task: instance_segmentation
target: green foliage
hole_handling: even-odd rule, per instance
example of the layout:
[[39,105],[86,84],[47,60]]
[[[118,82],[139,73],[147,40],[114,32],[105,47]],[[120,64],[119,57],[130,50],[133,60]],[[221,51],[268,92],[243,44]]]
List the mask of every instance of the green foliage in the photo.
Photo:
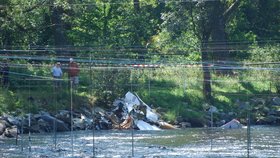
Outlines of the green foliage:
[[249,51],[250,55],[251,53],[250,61],[259,62],[278,62],[280,59],[280,45],[278,44],[270,44],[263,47],[257,45],[253,45]]
[[95,95],[98,99],[96,103],[98,105],[104,106],[106,107],[111,106],[114,99],[122,97],[130,88],[129,82],[130,84],[130,71],[126,70],[110,69],[104,68],[106,69],[95,70],[93,74],[93,83],[95,88],[94,89],[94,93]]
[[[203,59],[201,55],[202,45],[210,41],[216,43],[221,41],[223,45],[229,41],[234,52],[229,57],[226,61],[265,62],[280,62],[279,44],[273,44],[275,39],[279,39],[280,5],[279,1],[267,0],[241,1],[228,17],[223,17],[225,12],[237,1],[192,1],[188,2],[168,1],[161,3],[155,0],[141,0],[137,11],[132,1],[124,0],[113,1],[91,0],[54,0],[50,1],[32,0],[1,0],[0,5],[0,44],[1,58],[10,57],[11,69],[9,90],[0,91],[1,112],[5,112],[19,108],[28,111],[29,106],[33,112],[43,109],[53,111],[57,109],[69,108],[69,88],[66,80],[63,84],[63,89],[58,93],[53,90],[52,81],[49,81],[51,64],[58,59],[62,61],[74,56],[82,61],[89,61],[95,64],[105,64],[116,66],[127,64],[163,64],[161,68],[148,70],[107,68],[99,69],[94,69],[92,73],[87,69],[82,70],[80,75],[81,81],[78,91],[74,96],[74,106],[85,105],[89,104],[110,107],[114,99],[121,97],[128,91],[136,92],[146,102],[153,105],[157,108],[161,107],[166,113],[164,117],[173,121],[179,116],[202,119],[204,115],[202,106],[205,102],[203,95],[203,70],[198,67],[175,67],[174,65],[182,65],[200,62],[213,62],[209,55]],[[218,76],[212,75],[212,79],[222,82],[212,82],[214,104],[226,111],[236,110],[234,104],[236,98],[246,100],[245,94],[273,93],[280,90],[277,65],[259,65],[259,68],[271,68],[271,70],[237,71],[237,76]],[[218,27],[225,38],[218,39],[214,32]],[[40,76],[47,80],[30,81],[35,76]],[[221,46],[211,54],[219,57]],[[241,93],[238,97],[230,94]],[[36,60],[37,57],[45,57],[41,59]],[[13,52],[8,50],[22,50]]]
[[15,93],[6,89],[2,88],[1,87],[0,96],[0,114],[4,112],[6,113],[11,111],[15,111],[16,110],[22,106],[15,95]]
[[[94,69],[92,73],[83,69],[80,75],[80,85],[77,91],[73,93],[73,105],[75,109],[84,107],[99,106],[106,108],[111,108],[113,101],[118,98],[123,97],[127,91],[131,91],[137,93],[143,101],[155,109],[162,114],[162,119],[175,122],[179,116],[187,120],[205,122],[206,115],[203,106],[206,101],[203,99],[201,81],[197,79],[201,77],[201,69],[188,69],[177,67],[167,67],[169,68],[151,69],[109,69]],[[1,91],[1,112],[13,111],[17,109],[26,112],[37,112],[41,110],[46,110],[52,112],[59,110],[70,108],[70,92],[68,88],[67,82],[63,82],[63,87],[57,91],[54,91],[51,81],[42,80],[29,82],[25,81],[21,84],[22,80],[14,80],[11,78],[11,90]],[[217,107],[221,112],[238,112],[238,106],[235,104],[237,100],[246,101],[251,97],[246,94],[254,94],[273,93],[268,88],[272,86],[267,82],[255,82],[251,80],[257,77],[258,73],[242,74],[238,77],[226,76],[214,76],[212,78],[220,82],[213,82],[213,94],[214,100],[213,105]],[[43,72],[47,74],[48,66],[36,69],[30,68],[26,73],[37,74],[34,72]],[[249,83],[239,81],[245,80],[252,81]],[[260,109],[258,117],[262,115]],[[242,117],[246,117],[246,115],[239,115]]]
[[262,47],[257,45],[252,46],[249,52],[250,52],[251,55],[249,61],[252,61],[260,63],[268,63],[266,64],[261,64],[261,67],[265,67],[267,69],[271,69],[274,71],[252,71],[251,73],[258,75],[258,78],[266,77],[265,78],[267,81],[268,77],[271,81],[273,85],[277,87],[277,91],[279,90],[280,84],[278,79],[279,73],[277,70],[278,66],[272,63],[274,63],[279,62],[280,58],[280,45],[278,44],[270,44]]
[[164,114],[164,119],[169,120],[173,122],[176,121],[177,115],[178,114],[174,111],[169,111]]

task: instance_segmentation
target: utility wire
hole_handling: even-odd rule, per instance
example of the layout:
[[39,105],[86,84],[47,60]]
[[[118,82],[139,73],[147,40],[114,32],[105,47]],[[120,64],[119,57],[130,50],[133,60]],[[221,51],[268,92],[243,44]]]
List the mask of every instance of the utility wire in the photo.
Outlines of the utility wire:
[[[118,47],[117,46],[113,47],[108,47],[99,45],[99,46],[92,45],[82,46],[62,45],[58,46],[42,45],[31,45],[29,50],[35,50],[40,51],[51,50],[49,51],[59,50],[64,51],[62,50],[67,50],[72,51],[70,50],[77,51],[81,50],[84,51],[110,51],[115,50],[119,51],[138,50],[142,50],[153,49],[153,47],[148,47],[136,45],[130,45]],[[250,46],[254,43],[253,42],[245,41],[211,41],[207,42],[202,42],[199,44],[207,44],[209,50],[213,49],[216,50],[232,49],[239,48],[247,48],[244,46]],[[272,44],[278,44],[280,43],[280,39],[271,39],[267,40],[260,40],[256,41],[257,45]],[[16,52],[17,51],[23,50],[27,50],[29,49],[25,49],[21,46],[17,45],[5,45],[5,48],[14,48]],[[186,48],[190,48],[188,47],[181,47],[179,48],[173,47],[168,49],[173,50],[178,50]],[[191,47],[192,48],[200,49],[199,45]],[[5,51],[9,51],[9,49],[6,49],[2,48],[4,52]]]
[[[154,62],[155,61],[139,60],[133,60],[128,58],[126,59],[106,59],[102,60],[98,59],[94,60],[90,60],[86,58],[75,58],[76,62],[80,63],[83,68],[89,66],[87,65],[93,63],[97,66],[104,66],[113,67],[115,64],[115,67],[134,67],[138,65],[140,66],[143,65],[143,67],[152,67],[158,65],[158,67],[169,66],[178,66],[194,68],[197,67],[210,67],[218,69],[251,69],[249,68],[256,69],[265,69],[269,70],[271,69],[273,70],[278,68],[270,68],[266,66],[271,65],[280,65],[280,62],[247,62],[225,61],[205,61],[201,62],[195,61],[181,61],[181,62],[174,60],[176,61],[161,60]],[[9,63],[10,68],[11,67],[20,68],[32,66],[30,67],[51,67],[54,65],[52,64],[46,64],[34,63],[35,60],[39,62],[44,61],[54,62],[58,61],[63,62],[68,62],[69,58],[57,58],[51,59],[48,57],[33,57],[27,56],[23,57],[17,56],[18,57],[4,56],[0,56],[0,60],[2,58],[17,59],[21,59],[29,61],[32,61],[33,63],[19,64],[13,63]],[[259,65],[259,66],[263,65],[267,67],[250,67],[248,66],[253,66],[255,65]],[[62,66],[66,65],[62,62]],[[84,66],[83,64],[88,64]]]
[[[31,75],[24,73],[20,73],[10,72],[10,74],[12,74],[16,76],[35,77],[33,78],[35,79],[30,79],[28,80],[41,81],[51,81],[55,80],[51,77],[42,76],[36,75]],[[194,78],[187,78],[190,79],[195,79],[193,80],[204,82],[202,81],[213,82],[232,82],[232,80],[219,80],[215,79],[207,80],[203,80],[198,78],[192,77]],[[245,82],[258,81],[262,81],[264,80],[257,79],[253,79],[246,81],[248,80],[242,80],[238,79],[237,82]],[[56,79],[58,80],[65,81],[69,81],[69,79]],[[280,72],[280,70],[279,68],[277,72]],[[24,81],[27,79],[22,79]],[[16,80],[20,80],[21,79],[16,79]],[[277,79],[274,80],[277,81]]]
[[[142,64],[140,65],[136,64],[124,63],[120,64],[120,63],[114,65],[114,63],[108,64],[100,64],[102,65],[97,64],[92,68],[95,69],[148,69],[170,67],[179,67],[187,69],[197,69],[208,68],[211,70],[227,71],[230,70],[246,70],[267,71],[272,71],[279,72],[280,70],[280,62],[276,62],[268,63],[270,62],[261,63],[257,63],[253,64],[253,63],[234,65],[228,64],[216,64],[204,62],[198,62],[193,64],[187,63],[183,64],[183,63],[178,64],[174,63],[163,63],[156,65],[158,64]],[[10,69],[11,68],[28,69],[28,67],[39,68],[49,68],[53,66],[54,65],[47,65],[41,64],[43,65],[35,64],[9,64]],[[80,64],[80,69],[84,71],[90,71],[89,63],[87,63],[87,65]],[[252,67],[252,65],[263,65],[266,67]],[[69,68],[66,66],[62,65],[63,70],[67,70]],[[13,72],[12,71],[9,73],[14,74],[19,74],[21,73]],[[268,67],[269,64],[274,65],[278,66],[276,67],[274,66]]]
[[[115,46],[111,46],[109,47],[105,45],[74,45],[61,45],[57,46],[53,45],[30,45],[29,48],[32,49],[61,49],[78,48],[82,49],[99,50],[118,49],[136,49],[138,50],[150,48],[151,47],[148,47],[140,45],[129,45]],[[203,41],[198,43],[199,44],[207,44],[207,46],[240,46],[244,45],[246,46],[251,45],[255,43],[259,45],[260,44],[266,44],[271,43],[275,44],[280,43],[280,39],[275,38],[273,39],[259,38],[258,40],[254,42],[246,40],[247,41],[236,41],[220,40],[204,42]],[[13,48],[22,48],[27,46],[25,45],[4,45],[8,48],[12,47]]]
[[[136,3],[131,1],[127,2],[96,2],[96,1],[93,3],[75,3],[59,4],[49,4],[43,3],[45,4],[39,4],[41,5],[37,7],[54,7],[63,5],[70,6],[91,6],[107,4],[112,4],[117,5],[115,4],[121,5],[126,4],[124,5],[131,4],[138,4]],[[190,3],[205,2],[209,2],[220,1],[218,0],[158,0],[157,3]],[[27,6],[32,7],[34,5],[38,5],[36,4],[7,4],[5,5],[0,5],[0,10],[1,8],[14,7],[22,7]],[[153,3],[143,2],[138,2],[141,4],[151,4]]]

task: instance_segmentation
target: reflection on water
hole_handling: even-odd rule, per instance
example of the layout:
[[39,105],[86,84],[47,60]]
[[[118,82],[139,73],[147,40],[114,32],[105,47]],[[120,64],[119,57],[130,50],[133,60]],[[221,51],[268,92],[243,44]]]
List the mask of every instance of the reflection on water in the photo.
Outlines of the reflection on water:
[[[173,157],[205,158],[230,157],[248,157],[247,142],[247,129],[237,129],[225,130],[218,128],[213,129],[205,128],[195,128],[195,129],[160,131],[133,131],[133,140],[132,137],[132,131],[95,131],[94,138],[94,142],[92,131],[77,131],[73,132],[73,146],[71,143],[71,133],[57,133],[56,140],[53,134],[32,134],[29,142],[29,136],[24,134],[16,143],[16,139],[0,140],[0,157],[13,157],[17,158],[24,157],[40,158],[65,157],[124,157],[130,157],[134,154],[134,157],[164,157],[168,158]],[[254,126],[251,131],[251,149],[249,155],[250,157],[271,158],[280,158],[280,144],[279,140],[280,136],[280,127]]]

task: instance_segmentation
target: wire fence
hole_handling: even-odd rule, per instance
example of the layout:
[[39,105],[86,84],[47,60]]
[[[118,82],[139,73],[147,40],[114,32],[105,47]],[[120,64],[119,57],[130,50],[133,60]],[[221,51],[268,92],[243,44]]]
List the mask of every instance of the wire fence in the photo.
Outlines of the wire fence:
[[[250,122],[247,122],[247,129],[243,129],[228,131],[219,128],[215,129],[211,128],[193,129],[174,131],[165,131],[164,133],[144,132],[131,130],[123,131],[75,131],[71,130],[71,133],[62,133],[58,132],[55,123],[53,129],[50,133],[40,134],[34,134],[29,129],[29,135],[21,134],[18,139],[0,140],[1,150],[0,156],[5,157],[104,157],[115,155],[120,157],[125,156],[164,157],[177,157],[194,157],[200,154],[198,157],[206,157],[210,156],[215,157],[223,155],[229,155],[229,157],[255,157],[277,157],[280,144],[274,138],[278,137],[277,128],[265,128],[250,128]],[[20,102],[25,105],[20,107],[28,113],[44,109],[51,109],[56,115],[60,110],[68,109],[75,111],[78,106],[83,102],[93,107],[90,101],[82,100],[97,95],[103,99],[109,99],[103,104],[111,104],[115,98],[122,97],[128,91],[134,92],[140,95],[146,103],[152,104],[156,107],[161,107],[168,108],[172,106],[178,106],[178,110],[177,115],[189,110],[197,101],[201,109],[202,104],[206,102],[203,98],[203,86],[202,72],[201,68],[193,68],[166,66],[162,67],[129,66],[115,67],[102,67],[85,64],[80,64],[81,71],[79,75],[80,84],[76,91],[72,91],[67,74],[67,64],[65,63],[62,68],[64,75],[60,81],[61,85],[58,90],[54,88],[54,83],[55,79],[52,78],[50,70],[52,65],[25,63],[22,65],[11,64],[9,75],[9,86],[2,88],[5,92],[11,91],[16,92],[21,92],[21,96],[25,101]],[[251,78],[243,78],[240,76],[212,76],[211,82],[212,88],[212,95],[214,99],[213,106],[227,106],[233,110],[238,107],[233,106],[237,101],[250,102],[252,98],[278,97],[277,88],[273,79],[264,79],[255,77],[261,72],[257,71]],[[244,119],[250,120],[251,116],[258,113],[254,111]],[[171,102],[169,101],[172,96],[177,98],[170,101],[179,100],[179,102]],[[266,73],[271,70],[265,70],[260,73]],[[29,119],[29,127],[33,120]],[[233,105],[224,105],[224,103],[229,103]],[[46,98],[43,100],[38,100],[38,98]],[[175,145],[181,143],[179,147]]]

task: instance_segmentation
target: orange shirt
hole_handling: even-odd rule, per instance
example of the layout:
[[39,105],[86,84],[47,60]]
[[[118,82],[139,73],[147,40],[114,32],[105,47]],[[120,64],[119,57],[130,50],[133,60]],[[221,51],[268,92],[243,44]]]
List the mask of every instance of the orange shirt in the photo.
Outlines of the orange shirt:
[[70,78],[71,77],[78,76],[79,72],[80,71],[77,63],[73,62],[69,63],[68,73]]

